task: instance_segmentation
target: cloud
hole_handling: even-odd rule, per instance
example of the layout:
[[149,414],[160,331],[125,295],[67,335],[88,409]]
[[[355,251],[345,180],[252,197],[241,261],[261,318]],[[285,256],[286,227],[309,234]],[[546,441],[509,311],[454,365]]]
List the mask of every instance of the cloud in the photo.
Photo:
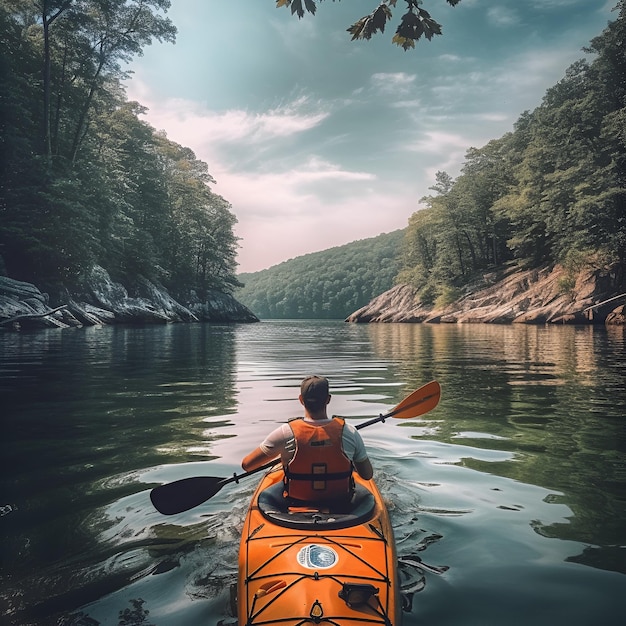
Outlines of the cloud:
[[[385,37],[367,42],[349,42],[344,30],[353,18],[351,3],[340,3],[311,19],[297,20],[289,13],[253,0],[247,0],[247,13],[228,3],[215,15],[202,0],[196,0],[196,20],[187,20],[174,53],[154,46],[147,51],[129,88],[130,96],[150,108],[146,119],[157,129],[165,129],[169,138],[192,149],[217,181],[211,188],[228,200],[237,219],[236,234],[243,239],[239,257],[242,271],[255,271],[290,258],[403,227],[440,169],[457,177],[469,146],[479,147],[509,131],[521,112],[538,106],[545,91],[563,77],[566,67],[583,56],[579,49],[589,41],[590,16],[600,19],[602,10],[586,0],[540,0],[491,2],[466,0],[446,20],[446,35],[408,54],[396,49]],[[199,48],[209,62],[200,77],[197,64]],[[172,11],[188,17],[187,3],[174,3]],[[140,83],[137,77],[153,82],[154,93]],[[241,46],[241,41],[255,41],[255,47]],[[178,98],[156,97],[158,91]],[[239,40],[230,36],[236,26]]]
[[371,83],[375,89],[382,93],[398,95],[410,91],[416,79],[416,75],[403,72],[397,72],[395,73],[376,73],[371,76]]
[[[425,130],[420,137],[406,146],[406,151],[417,153],[421,156],[420,162],[424,163],[422,175],[425,181],[434,181],[436,172],[442,170],[456,175],[460,169],[465,154],[472,145],[477,145],[473,138],[465,135],[435,130]],[[432,124],[436,127],[440,124]]]
[[443,54],[438,57],[441,61],[448,62],[457,62],[462,61],[462,60],[467,57],[461,57],[460,55],[450,54]]
[[498,7],[491,7],[487,12],[487,17],[488,21],[497,26],[502,27],[507,27],[517,25],[520,21],[520,17],[516,11],[506,7],[500,6]]
[[[251,112],[243,110],[212,111],[203,104],[182,99],[157,100],[136,80],[129,88],[129,97],[142,101],[148,108],[147,121],[157,129],[166,129],[169,139],[191,148],[198,158],[208,163],[210,173],[216,181],[211,188],[230,203],[238,221],[235,231],[242,245],[239,255],[240,271],[254,271],[302,254],[339,245],[404,226],[414,208],[405,198],[414,196],[401,185],[391,190],[391,183],[379,180],[377,175],[369,171],[349,167],[305,148],[282,144],[318,127],[331,117],[330,107],[301,96],[265,111]],[[315,141],[322,146],[342,140],[342,135],[329,137],[315,137]]]
[[449,151],[450,149],[468,147],[468,139],[460,135],[453,134],[440,131],[430,131],[425,133],[422,138],[414,143],[409,149],[413,151],[434,153],[436,154]]
[[[560,47],[539,49],[530,49],[513,57],[504,65],[497,68],[490,79],[499,87],[501,92],[510,94],[509,98],[518,98],[522,103],[529,102],[529,95],[535,106],[539,105],[538,95],[543,96],[547,89],[563,78],[566,68],[576,59],[582,58],[582,54],[573,54],[571,49]],[[537,87],[542,86],[543,92]]]
[[[410,214],[417,209],[417,198],[415,193],[408,202],[406,190],[399,190],[396,196],[382,189],[378,191],[371,186],[363,187],[360,193],[335,201],[324,201],[312,194],[308,196],[294,193],[294,189],[288,186],[276,188],[269,179],[262,177],[251,183],[233,203],[247,215],[236,227],[236,235],[241,238],[242,247],[239,256],[241,271],[253,271],[260,269],[258,261],[263,260],[263,267],[268,267],[297,256],[341,245],[405,227]],[[254,212],[246,208],[247,200],[254,204]]]
[[534,10],[540,10],[538,11],[558,9],[588,2],[588,0],[531,0],[530,4]]
[[[153,102],[148,104],[150,124],[168,129],[168,134],[178,142],[209,140],[213,144],[243,141],[259,143],[303,133],[316,127],[328,117],[329,112],[321,110],[309,110],[315,108],[307,97],[300,97],[295,100],[261,113],[250,112],[242,109],[234,109],[223,111],[212,111],[201,103],[182,99],[172,98],[160,103]],[[131,99],[135,97],[135,92],[141,95],[141,101],[150,100],[144,89],[135,89],[135,80],[128,94]]]

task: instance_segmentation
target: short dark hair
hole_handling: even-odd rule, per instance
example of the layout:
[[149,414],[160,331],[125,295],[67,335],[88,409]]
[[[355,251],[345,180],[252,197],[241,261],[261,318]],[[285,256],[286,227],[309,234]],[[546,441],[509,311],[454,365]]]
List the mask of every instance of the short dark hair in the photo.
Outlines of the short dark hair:
[[304,405],[307,409],[314,410],[318,410],[325,406],[329,393],[329,380],[323,377],[313,375],[305,378],[301,384],[301,394]]

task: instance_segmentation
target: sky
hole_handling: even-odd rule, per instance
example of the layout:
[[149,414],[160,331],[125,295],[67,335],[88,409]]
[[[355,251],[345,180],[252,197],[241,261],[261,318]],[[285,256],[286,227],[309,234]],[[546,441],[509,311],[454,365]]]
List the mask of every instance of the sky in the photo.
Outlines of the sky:
[[420,199],[430,194],[437,170],[458,177],[468,148],[478,148],[512,130],[521,113],[539,106],[546,90],[563,78],[569,65],[582,58],[592,59],[582,50],[617,14],[610,12],[618,0],[462,0],[454,9],[443,0],[425,0],[423,6],[443,27],[443,34],[406,52],[390,42],[406,4],[399,0],[391,23],[369,41],[351,41],[347,28],[378,5],[378,0],[319,1],[317,13],[298,19],[289,9],[276,7],[275,0],[173,0],[167,15],[178,29],[176,44],[155,42],[129,65],[132,75],[126,84],[128,97],[149,108],[143,119],[204,161],[215,181],[210,188],[229,202],[237,219],[235,234],[239,239],[238,272],[256,272],[295,257],[407,227],[409,216],[421,208]]

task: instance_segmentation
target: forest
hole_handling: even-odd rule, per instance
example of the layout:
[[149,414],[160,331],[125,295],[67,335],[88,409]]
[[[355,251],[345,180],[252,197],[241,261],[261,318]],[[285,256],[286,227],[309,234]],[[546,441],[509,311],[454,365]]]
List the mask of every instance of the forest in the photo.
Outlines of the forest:
[[[468,149],[460,175],[455,180],[447,172],[438,172],[429,196],[419,199],[422,207],[411,215],[395,260],[385,257],[385,262],[362,257],[363,272],[358,271],[357,251],[349,245],[320,254],[318,267],[328,268],[324,275],[310,267],[307,255],[258,273],[241,276],[247,287],[236,295],[260,317],[344,317],[364,304],[358,294],[381,293],[379,287],[387,282],[409,284],[417,289],[423,304],[445,306],[458,298],[463,287],[484,273],[507,264],[521,269],[560,264],[567,269],[562,287],[566,293],[584,265],[620,267],[623,281],[626,254],[626,4],[623,0],[616,6],[617,17],[585,50],[593,59],[582,59],[568,68],[563,79],[547,91],[539,107],[521,114],[512,131],[482,147]],[[388,273],[396,264],[399,269],[391,280]]]
[[191,290],[202,296],[209,288],[229,293],[238,285],[236,274],[237,239],[232,232],[236,221],[229,203],[209,189],[213,181],[206,164],[198,160],[190,149],[177,144],[140,119],[144,107],[126,98],[122,84],[127,75],[123,66],[153,41],[174,42],[177,30],[165,14],[171,3],[167,0],[0,0],[0,273],[50,289],[70,286],[95,263],[105,267],[113,279],[132,285],[133,278],[140,275],[163,284],[173,296],[184,299]]
[[415,212],[409,220],[402,253],[403,265],[396,281],[418,287],[423,302],[443,305],[455,299],[460,288],[486,269],[512,263],[522,268],[561,263],[573,279],[584,264],[625,264],[626,247],[626,3],[622,1],[617,5],[618,17],[584,50],[594,58],[580,60],[568,68],[563,79],[547,91],[540,105],[532,112],[523,112],[512,131],[480,148],[468,150],[460,175],[455,180],[445,172],[438,172],[431,195],[421,199],[426,208]]
[[404,231],[399,230],[390,233],[298,257],[259,272],[238,275],[244,287],[235,292],[236,298],[261,318],[288,319],[342,319],[358,308],[365,305],[375,296],[391,288],[400,267],[398,254],[402,246]]

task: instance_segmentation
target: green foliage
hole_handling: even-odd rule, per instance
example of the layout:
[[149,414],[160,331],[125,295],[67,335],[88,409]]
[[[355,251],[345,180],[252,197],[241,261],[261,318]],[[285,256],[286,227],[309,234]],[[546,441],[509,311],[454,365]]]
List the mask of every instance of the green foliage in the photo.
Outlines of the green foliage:
[[460,290],[456,288],[448,286],[444,286],[441,290],[441,292],[436,299],[433,306],[437,309],[445,308],[447,306],[458,300],[461,295]]
[[558,284],[561,293],[571,293],[574,289],[577,281],[577,277],[584,268],[590,265],[590,258],[593,254],[588,251],[572,250],[566,254],[562,264],[564,268],[565,272],[559,279]]
[[[421,7],[423,0],[404,0],[406,7],[406,12],[400,17],[400,22],[392,39],[392,43],[402,47],[405,51],[416,46],[415,44],[422,36],[431,41],[433,36],[442,34],[441,25],[431,17],[430,13]],[[392,8],[396,8],[397,0],[378,0],[379,4],[371,13],[364,16],[346,30],[352,35],[352,41],[359,39],[369,39],[378,32],[384,32],[387,22],[391,20],[393,16]],[[304,7],[303,0],[276,0],[276,7],[289,7],[292,14],[297,14],[300,19],[307,13],[316,14],[317,6],[316,0],[304,0]],[[450,6],[456,6],[462,0],[445,0]]]
[[598,252],[622,263],[626,258],[626,59],[623,43],[626,36],[625,17],[626,2],[618,3],[619,16],[601,35],[593,40],[588,51],[596,54],[592,62],[580,61],[571,66],[562,80],[548,91],[539,107],[520,116],[514,131],[478,149],[470,149],[460,176],[455,181],[444,172],[439,172],[433,189],[437,195],[422,198],[425,208],[410,216],[403,249],[404,264],[397,278],[416,286],[424,302],[449,300],[448,289],[466,284],[486,269],[511,260],[526,266],[563,262],[569,267],[562,286],[565,291],[572,289],[579,269],[574,266],[582,259],[597,257]]
[[127,101],[119,81],[126,76],[120,66],[153,40],[174,41],[175,28],[162,14],[169,6],[169,0],[95,0],[35,3],[25,0],[4,0],[0,6],[0,115],[2,127],[2,157],[0,173],[0,253],[7,271],[12,277],[44,284],[70,283],[95,263],[101,264],[117,279],[131,280],[138,274],[160,281],[177,296],[184,297],[194,290],[201,295],[209,289],[232,291],[238,284],[235,274],[237,241],[233,233],[235,219],[227,202],[210,191],[211,176],[205,163],[198,161],[192,151],[171,141],[138,118],[145,111],[139,104]]
[[245,286],[234,293],[236,298],[254,312],[258,317],[268,319],[343,319],[381,293],[392,287],[394,277],[399,269],[398,255],[402,243],[404,231],[399,230],[324,251],[304,255],[259,272],[238,275]]

